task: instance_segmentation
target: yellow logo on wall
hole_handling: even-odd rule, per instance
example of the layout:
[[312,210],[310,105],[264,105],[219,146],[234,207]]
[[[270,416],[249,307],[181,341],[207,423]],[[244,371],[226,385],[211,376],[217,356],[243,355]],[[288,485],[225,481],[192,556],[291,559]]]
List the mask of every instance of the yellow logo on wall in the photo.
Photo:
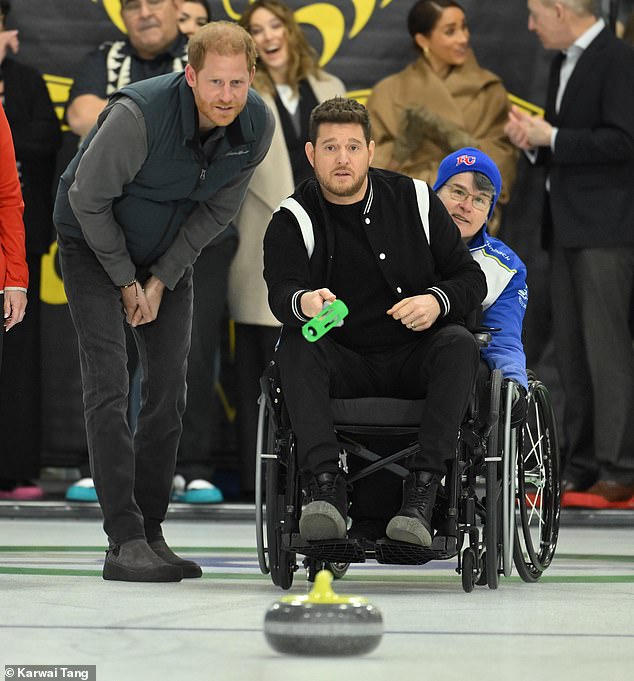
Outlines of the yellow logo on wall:
[[63,282],[56,269],[57,242],[52,242],[48,253],[42,256],[41,265],[40,298],[42,302],[52,305],[62,305],[67,303]]
[[[322,68],[335,56],[345,37],[345,18],[343,12],[333,3],[318,2],[307,4],[294,12],[295,19],[300,24],[306,24],[315,27],[321,35],[323,46],[319,60],[319,64]],[[355,15],[353,23],[348,34],[349,40],[357,36],[366,25],[377,7],[383,8],[390,4],[393,0],[348,0],[354,7]],[[240,17],[241,13],[233,8],[233,0],[222,0],[224,9],[229,18],[237,21]]]
[[73,80],[70,78],[48,74],[42,74],[46,83],[51,101],[53,103],[56,114],[62,124],[62,130],[69,131],[69,127],[63,123],[64,113],[70,90]]
[[[345,21],[343,13],[334,3],[322,2],[316,2],[297,9],[294,14],[297,22],[314,26],[321,34],[323,42],[323,49],[320,61],[321,66],[327,64],[335,55],[345,36]],[[390,4],[393,0],[347,0],[353,5],[355,12],[355,19],[347,37],[351,39],[361,32],[377,8],[383,8]],[[102,0],[103,6],[110,19],[122,32],[127,33],[120,14],[121,6],[120,0]],[[233,0],[222,0],[223,7],[228,17],[237,21],[240,17],[240,12],[235,10],[233,6]]]
[[[103,0],[103,6],[112,22],[124,33],[128,33],[121,18],[121,0]],[[96,0],[93,0],[94,3]]]

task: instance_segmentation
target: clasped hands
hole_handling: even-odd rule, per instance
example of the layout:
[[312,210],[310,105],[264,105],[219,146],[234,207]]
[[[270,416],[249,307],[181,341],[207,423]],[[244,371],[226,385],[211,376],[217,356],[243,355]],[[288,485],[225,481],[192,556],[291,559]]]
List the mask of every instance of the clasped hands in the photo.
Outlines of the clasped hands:
[[[438,301],[432,294],[423,294],[403,299],[386,311],[386,313],[413,331],[422,331],[430,328],[439,316],[441,311]],[[322,311],[324,302],[333,302],[337,297],[327,287],[312,291],[308,291],[301,296],[301,308],[304,315],[309,318],[315,317]]]
[[507,122],[504,129],[505,133],[513,144],[521,150],[528,151],[540,146],[550,146],[552,131],[552,126],[540,116],[531,115],[522,110],[514,104],[510,109]]
[[152,275],[148,279],[143,286],[139,281],[120,289],[126,320],[133,328],[154,321],[157,317],[165,286],[156,276]]

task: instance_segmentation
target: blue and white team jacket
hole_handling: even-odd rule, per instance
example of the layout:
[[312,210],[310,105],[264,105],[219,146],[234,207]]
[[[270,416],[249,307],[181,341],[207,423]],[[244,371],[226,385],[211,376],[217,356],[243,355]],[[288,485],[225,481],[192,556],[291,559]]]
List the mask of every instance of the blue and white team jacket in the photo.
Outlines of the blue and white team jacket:
[[527,389],[526,359],[522,341],[522,327],[528,299],[528,291],[526,281],[526,267],[517,254],[503,242],[487,233],[485,227],[477,233],[469,244],[469,249],[474,259],[478,262],[486,277],[488,292],[482,304],[482,325],[486,327],[499,328],[500,331],[492,333],[492,342],[480,352],[491,369],[501,369],[504,378],[512,378]]

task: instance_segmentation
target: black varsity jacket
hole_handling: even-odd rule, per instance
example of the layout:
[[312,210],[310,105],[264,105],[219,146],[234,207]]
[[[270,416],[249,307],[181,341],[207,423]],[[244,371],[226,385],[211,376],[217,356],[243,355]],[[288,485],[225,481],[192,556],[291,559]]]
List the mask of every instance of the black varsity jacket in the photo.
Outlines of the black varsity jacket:
[[[427,184],[398,173],[370,168],[369,181],[361,215],[367,237],[395,303],[404,298],[426,293],[434,295],[440,304],[441,315],[436,323],[461,322],[467,314],[479,307],[487,292],[485,276],[462,241],[460,233],[441,202]],[[264,240],[264,275],[269,291],[269,304],[274,315],[285,325],[299,327],[307,320],[300,310],[301,293],[323,287],[328,287],[332,263],[336,250],[336,226],[331,224],[317,180],[312,178],[299,185],[293,195],[283,201],[271,218]],[[377,314],[385,314],[385,310],[377,310]]]

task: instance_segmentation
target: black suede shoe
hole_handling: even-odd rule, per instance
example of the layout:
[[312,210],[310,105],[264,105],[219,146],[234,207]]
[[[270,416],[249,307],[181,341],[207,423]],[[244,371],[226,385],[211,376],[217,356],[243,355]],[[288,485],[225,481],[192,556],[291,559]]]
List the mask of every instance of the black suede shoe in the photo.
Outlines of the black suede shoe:
[[176,582],[181,581],[183,574],[182,569],[175,565],[170,565],[159,557],[150,547],[144,539],[135,539],[113,547],[107,551],[103,571],[103,580],[110,580],[140,582]]
[[305,541],[314,541],[345,538],[347,525],[347,510],[348,504],[346,482],[343,476],[338,473],[324,472],[312,478],[304,492],[307,504],[302,511],[299,523],[300,535]]
[[398,513],[388,524],[386,532],[388,537],[393,540],[428,547],[432,545],[432,514],[441,477],[437,474],[420,471],[413,471],[404,482],[402,506]]
[[200,566],[193,561],[184,559],[175,554],[168,546],[163,537],[149,542],[151,550],[165,562],[171,565],[181,568],[183,578],[198,578],[202,576],[202,570]]

